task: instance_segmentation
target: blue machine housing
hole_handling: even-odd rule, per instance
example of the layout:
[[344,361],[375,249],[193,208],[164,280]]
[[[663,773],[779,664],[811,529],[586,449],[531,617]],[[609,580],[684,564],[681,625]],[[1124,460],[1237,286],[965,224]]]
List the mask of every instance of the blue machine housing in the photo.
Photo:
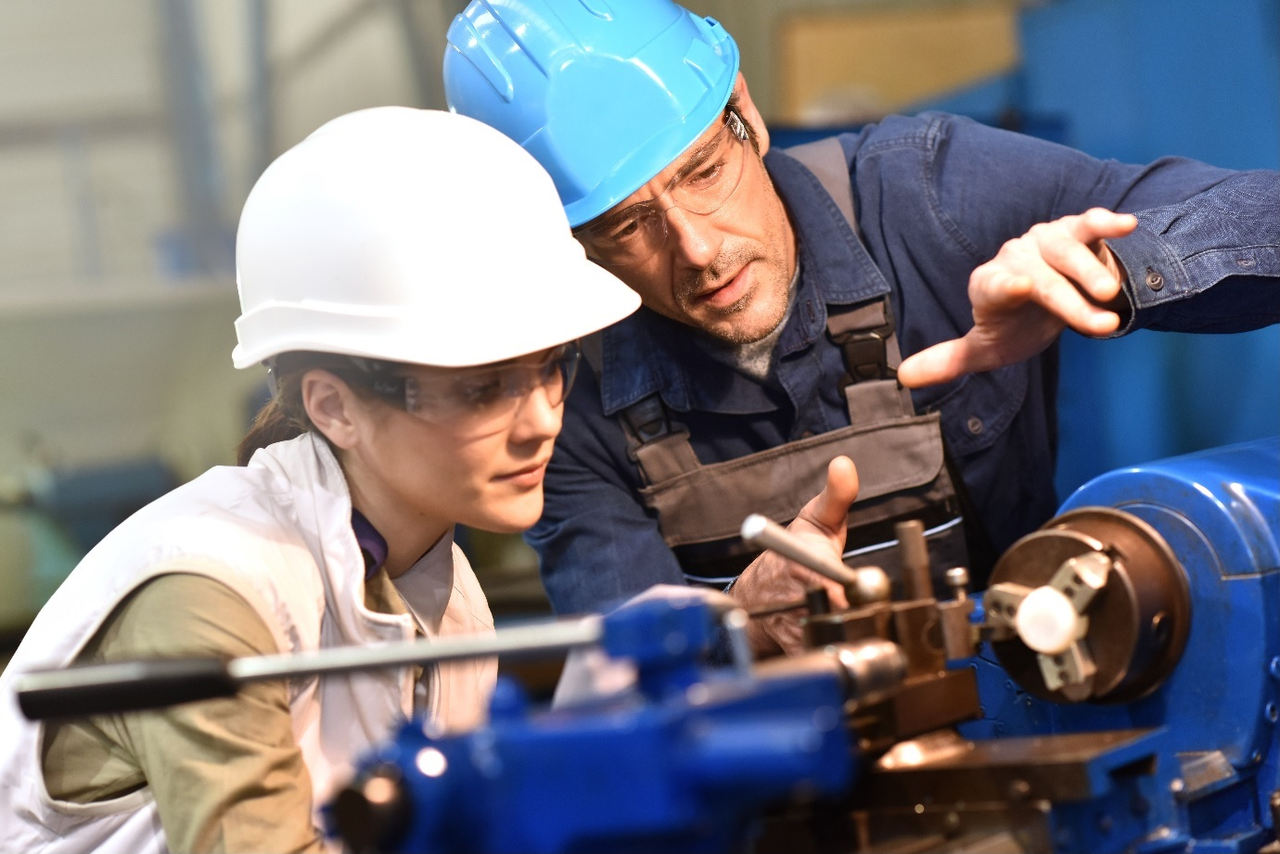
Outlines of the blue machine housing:
[[[725,668],[705,669],[697,663],[712,639],[711,613],[704,604],[655,601],[626,607],[605,617],[602,645],[613,654],[635,661],[638,691],[562,710],[531,710],[523,690],[511,680],[499,680],[486,725],[470,733],[448,736],[433,735],[420,720],[406,722],[393,739],[362,760],[359,771],[365,782],[355,818],[341,819],[342,797],[328,809],[331,828],[350,838],[349,828],[379,824],[369,841],[378,851],[533,854],[564,851],[715,852],[741,849],[752,829],[752,820],[767,806],[789,800],[839,795],[851,785],[856,764],[843,713],[846,691],[836,670],[787,674],[761,679]],[[369,804],[397,787],[398,812]]]
[[[1124,705],[1059,704],[1038,700],[1016,685],[988,651],[971,664],[977,671],[985,718],[960,729],[975,740],[1053,733],[1094,733],[1142,730],[1116,749],[1129,751],[1122,762],[1104,753],[1097,761],[1113,777],[1093,801],[1055,804],[1055,846],[1062,852],[1144,851],[1256,852],[1274,833],[1273,796],[1280,788],[1280,744],[1276,732],[1280,716],[1280,438],[1270,438],[1117,470],[1086,483],[1063,504],[1061,513],[1088,507],[1109,507],[1129,513],[1153,527],[1169,545],[1186,573],[1191,595],[1191,623],[1185,649],[1173,672],[1150,694]],[[1150,768],[1133,764],[1142,753],[1150,757]]]
[[[823,651],[750,672],[702,663],[713,632],[706,603],[642,602],[604,617],[601,645],[613,657],[634,662],[637,678],[631,692],[560,710],[532,710],[516,684],[500,683],[486,727],[444,738],[413,720],[361,762],[345,830],[368,830],[362,850],[438,852],[736,851],[751,843],[755,819],[798,795],[817,804],[821,819],[858,820],[859,853],[1008,851],[1023,854],[1206,854],[1256,854],[1276,838],[1280,801],[1280,449],[1279,436],[1130,467],[1094,479],[1069,497],[1059,516],[1006,551],[985,595],[944,600],[924,596],[825,614],[812,608],[808,623],[851,633],[816,643]],[[1068,693],[1035,678],[1066,673],[1063,654],[1041,649],[1029,670],[1014,645],[1036,635],[1010,635],[1009,598],[1047,580],[1075,596],[1092,578],[1094,589],[1077,609],[1076,640],[1098,669],[1076,671]],[[822,655],[875,630],[875,643],[904,651],[908,674],[886,693],[857,688],[860,671],[813,666]],[[1059,548],[1064,541],[1088,548],[1089,561],[1107,561],[1107,575],[1091,576]],[[1132,681],[1093,678],[1118,660],[1138,676]],[[856,845],[848,835],[828,850],[846,852]],[[328,809],[331,819],[345,809],[341,795]],[[1107,541],[1099,518],[1118,532]]]

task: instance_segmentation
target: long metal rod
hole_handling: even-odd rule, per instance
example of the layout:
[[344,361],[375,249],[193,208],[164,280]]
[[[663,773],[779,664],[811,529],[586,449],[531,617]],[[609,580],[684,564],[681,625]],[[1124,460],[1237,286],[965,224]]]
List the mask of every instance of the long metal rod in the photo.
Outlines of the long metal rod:
[[529,656],[562,651],[598,643],[602,636],[602,619],[594,616],[568,621],[542,623],[504,628],[494,635],[468,636],[396,643],[374,646],[342,647],[292,654],[280,654],[232,660],[228,662],[228,674],[238,682],[326,674],[494,656]]
[[522,656],[562,651],[598,643],[603,636],[603,621],[598,615],[576,619],[505,628],[492,635],[390,643],[356,647],[337,647],[289,655],[285,654],[224,660],[216,658],[151,659],[78,666],[21,674],[16,680],[16,693],[21,710],[30,719],[107,714],[154,708],[196,700],[234,696],[245,682],[288,677],[309,676],[501,655]]

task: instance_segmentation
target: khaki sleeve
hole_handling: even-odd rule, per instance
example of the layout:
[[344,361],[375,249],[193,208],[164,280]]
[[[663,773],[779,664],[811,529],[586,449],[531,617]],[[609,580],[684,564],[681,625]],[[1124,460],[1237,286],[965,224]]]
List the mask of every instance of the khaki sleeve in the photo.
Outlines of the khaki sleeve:
[[[326,849],[312,821],[312,791],[308,771],[293,734],[286,684],[282,681],[248,682],[236,697],[183,704],[160,710],[116,715],[104,721],[103,731],[136,761],[155,798],[169,849],[182,852],[318,852]],[[279,652],[268,627],[246,601],[228,587],[208,577],[180,572],[158,577],[140,587],[118,608],[100,635],[99,652],[103,660],[182,655],[238,657]]]

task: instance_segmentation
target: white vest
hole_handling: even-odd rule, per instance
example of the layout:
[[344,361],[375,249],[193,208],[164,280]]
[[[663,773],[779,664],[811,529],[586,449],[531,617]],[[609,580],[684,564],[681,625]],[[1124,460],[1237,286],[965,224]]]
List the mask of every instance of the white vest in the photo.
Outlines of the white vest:
[[[230,586],[257,610],[284,653],[413,638],[414,617],[371,612],[363,606],[364,562],[351,527],[351,503],[345,479],[327,444],[310,433],[256,452],[248,467],[217,467],[136,512],[90,551],[41,610],[0,680],[0,851],[159,853],[167,850],[154,802],[147,788],[107,801],[82,805],[52,800],[47,793],[38,759],[44,726],[27,721],[19,711],[13,689],[14,676],[26,670],[69,664],[126,594],[151,577],[176,569],[204,574]],[[410,668],[292,680],[289,686],[294,733],[310,774],[317,808],[348,779],[353,762],[363,751],[389,737],[397,721],[414,712],[415,686]],[[397,582],[412,612],[431,613],[447,595],[444,617],[428,635],[494,631],[492,617],[473,570],[448,536]],[[479,724],[496,676],[496,661],[489,659],[434,673],[435,684],[420,696],[419,709],[448,730]],[[431,559],[441,548],[452,550],[453,562]]]

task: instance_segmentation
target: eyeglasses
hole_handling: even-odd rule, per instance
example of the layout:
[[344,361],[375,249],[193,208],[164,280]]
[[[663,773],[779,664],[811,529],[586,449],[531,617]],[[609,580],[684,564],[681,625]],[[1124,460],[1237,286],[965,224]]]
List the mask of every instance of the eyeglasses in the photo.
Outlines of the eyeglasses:
[[[624,266],[645,261],[665,245],[668,233],[667,210],[674,206],[697,215],[707,215],[719,210],[738,188],[742,176],[748,130],[740,116],[732,109],[724,113],[725,123],[715,137],[697,149],[661,193],[652,199],[634,204],[614,213],[608,213],[575,231],[575,235],[584,243],[590,255],[604,264]],[[663,196],[671,198],[668,205],[659,204]]]
[[567,343],[533,357],[481,366],[455,369],[434,369],[431,373],[366,375],[364,385],[379,396],[397,405],[423,421],[452,428],[466,434],[485,434],[498,432],[510,424],[524,399],[537,388],[546,392],[549,405],[557,407],[565,400],[575,378],[579,357],[579,349],[576,343]]

